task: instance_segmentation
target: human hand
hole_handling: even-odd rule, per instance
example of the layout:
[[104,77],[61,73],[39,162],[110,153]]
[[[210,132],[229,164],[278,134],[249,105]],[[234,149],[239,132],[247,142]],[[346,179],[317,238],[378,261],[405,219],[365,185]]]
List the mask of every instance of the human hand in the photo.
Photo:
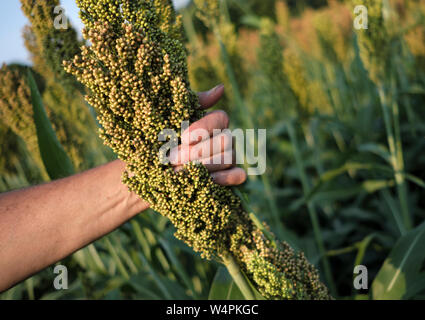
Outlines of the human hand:
[[[243,169],[235,167],[235,152],[233,146],[232,136],[230,132],[223,132],[219,134],[215,134],[214,130],[221,130],[228,129],[229,125],[229,119],[227,114],[221,110],[217,110],[207,114],[201,119],[192,124],[189,128],[184,131],[181,138],[182,144],[170,151],[170,161],[176,171],[180,170],[184,164],[193,161],[197,161],[205,165],[216,183],[225,186],[241,185],[245,181],[247,177],[246,173]],[[224,86],[220,85],[207,92],[202,92],[198,94],[202,109],[207,109],[215,105],[220,99],[224,92]]]

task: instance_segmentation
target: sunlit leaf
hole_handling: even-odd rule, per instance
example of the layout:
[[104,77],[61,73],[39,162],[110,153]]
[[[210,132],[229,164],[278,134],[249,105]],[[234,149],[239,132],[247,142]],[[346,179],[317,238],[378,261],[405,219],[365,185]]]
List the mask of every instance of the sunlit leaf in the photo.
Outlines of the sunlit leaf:
[[425,257],[425,223],[422,224],[399,239],[395,246],[381,268],[372,285],[373,299],[408,299],[425,289],[425,271],[421,270]]

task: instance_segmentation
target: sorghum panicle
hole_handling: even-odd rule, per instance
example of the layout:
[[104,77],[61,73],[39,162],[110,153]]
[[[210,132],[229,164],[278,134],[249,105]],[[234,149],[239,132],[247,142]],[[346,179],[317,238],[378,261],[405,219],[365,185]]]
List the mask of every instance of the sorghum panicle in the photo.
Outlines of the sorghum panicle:
[[30,51],[34,65],[35,70],[45,77],[46,79],[53,78],[58,82],[70,93],[75,90],[82,90],[82,86],[63,70],[62,61],[70,59],[79,52],[79,48],[82,44],[75,29],[71,25],[69,20],[67,21],[68,25],[66,29],[60,28],[55,28],[54,23],[58,15],[54,13],[54,8],[60,5],[60,0],[20,0],[22,11],[28,19],[31,24],[24,29],[24,36],[26,47]]
[[383,13],[383,0],[367,0],[363,1],[357,0],[351,0],[353,5],[364,5],[368,10],[368,29],[362,29],[357,31],[358,40],[360,52],[360,56],[366,69],[368,70],[371,80],[377,83],[382,81],[386,76],[391,58],[391,43],[393,40],[393,35],[389,33],[389,30],[386,25]]
[[83,42],[78,39],[78,34],[69,21],[66,29],[55,27],[54,21],[59,17],[53,10],[60,5],[60,0],[21,0],[22,9],[30,23],[24,30],[25,44],[30,53],[35,70],[45,78],[46,87],[42,95],[43,103],[50,112],[49,117],[56,131],[57,136],[72,160],[77,170],[82,170],[92,166],[95,160],[86,161],[100,156],[99,152],[94,154],[93,150],[99,151],[99,142],[92,133],[96,125],[95,121],[83,99],[84,87],[72,76],[63,69],[63,60],[69,60],[78,53]]
[[[286,245],[282,243],[282,250],[275,249],[254,224],[242,207],[240,200],[229,188],[215,184],[205,167],[199,164],[189,163],[180,172],[174,172],[173,167],[161,163],[158,153],[162,143],[158,141],[158,135],[164,129],[173,129],[180,133],[182,120],[198,120],[204,115],[199,110],[199,102],[196,95],[190,88],[188,78],[186,50],[179,38],[171,31],[176,20],[161,19],[161,12],[154,2],[145,0],[77,0],[86,27],[83,33],[86,39],[90,40],[91,46],[83,46],[81,54],[65,64],[65,68],[91,90],[87,101],[97,109],[100,122],[102,126],[101,135],[107,145],[111,147],[128,166],[123,181],[129,188],[151,204],[152,208],[170,219],[176,229],[176,237],[184,241],[205,258],[218,258],[229,253],[236,259],[241,268],[253,282],[263,296],[274,299],[291,299],[298,298],[325,299],[330,298],[327,289],[318,279],[317,272],[302,255],[297,255]],[[172,25],[164,28],[164,21]]]
[[0,115],[3,123],[24,140],[29,150],[32,154],[38,164],[42,164],[38,148],[37,135],[35,125],[33,119],[33,113],[30,89],[21,73],[15,68],[11,68],[4,64],[0,70]]

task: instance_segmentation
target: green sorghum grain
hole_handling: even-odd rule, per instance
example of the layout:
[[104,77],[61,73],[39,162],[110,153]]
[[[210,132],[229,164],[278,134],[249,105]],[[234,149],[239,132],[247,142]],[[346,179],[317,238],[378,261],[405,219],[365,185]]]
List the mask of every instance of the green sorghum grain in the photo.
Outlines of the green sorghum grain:
[[202,117],[197,96],[190,88],[188,79],[186,50],[175,30],[181,29],[174,19],[164,19],[163,15],[164,7],[172,9],[170,1],[114,0],[77,0],[86,28],[83,33],[92,45],[83,48],[81,54],[65,64],[66,70],[76,76],[91,92],[87,99],[90,104],[96,108],[102,128],[101,135],[104,140],[127,165],[123,180],[131,190],[150,203],[152,208],[168,218],[176,228],[176,237],[184,241],[205,258],[219,258],[230,253],[264,297],[271,299],[295,299],[299,298],[320,299],[330,299],[328,291],[320,281],[317,272],[302,254],[296,254],[286,243],[278,244],[279,250],[255,226],[230,188],[215,184],[204,166],[192,163],[185,165],[184,170],[175,173],[172,167],[161,163],[158,154],[162,143],[158,141],[158,135],[164,129],[173,129],[180,133],[182,120],[194,121]]

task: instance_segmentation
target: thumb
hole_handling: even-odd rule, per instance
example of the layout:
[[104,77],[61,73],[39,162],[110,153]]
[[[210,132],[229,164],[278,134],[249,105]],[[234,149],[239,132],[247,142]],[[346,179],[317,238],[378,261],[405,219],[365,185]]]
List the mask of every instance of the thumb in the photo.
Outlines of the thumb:
[[213,106],[219,101],[222,96],[224,92],[224,86],[225,85],[221,84],[206,92],[202,92],[198,93],[198,96],[200,103],[202,109],[207,109]]

